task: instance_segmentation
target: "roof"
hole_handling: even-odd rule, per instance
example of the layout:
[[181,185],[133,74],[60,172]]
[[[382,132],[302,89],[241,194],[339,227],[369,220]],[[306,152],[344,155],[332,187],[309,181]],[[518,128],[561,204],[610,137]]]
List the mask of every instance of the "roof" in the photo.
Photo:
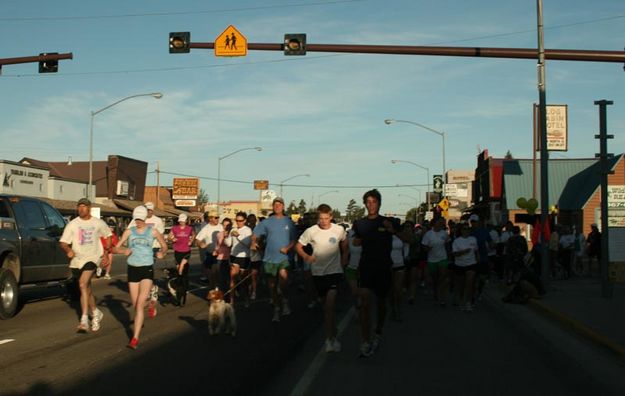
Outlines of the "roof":
[[[510,159],[504,161],[503,167],[504,171],[504,191],[505,201],[507,208],[517,208],[516,202],[519,197],[529,198],[532,196],[533,184],[532,160],[528,159]],[[550,205],[559,203],[566,187],[572,177],[594,165],[598,161],[595,159],[550,159],[548,168]],[[540,196],[540,164],[537,160],[536,179],[536,188],[537,200]],[[572,192],[567,191],[567,195]]]
[[[73,161],[71,165],[66,162],[47,162],[25,157],[18,162],[35,166],[50,170],[49,171],[51,176],[59,177],[64,179],[68,179],[76,181],[88,182],[89,168],[89,161]],[[106,178],[108,161],[92,161],[92,168],[93,174],[92,178],[94,181]]]
[[[584,208],[594,193],[600,186],[601,181],[600,168],[600,164],[597,160],[594,164],[583,170],[570,178],[567,183],[558,202],[558,206],[560,210],[572,210]],[[613,171],[618,162],[623,159],[623,154],[613,157],[608,160],[608,166]]]
[[[77,201],[60,200],[43,197],[37,197],[46,202],[47,202],[58,210],[61,214],[68,215],[72,215],[76,213]],[[93,203],[92,206],[100,209],[101,215],[106,216],[115,216],[130,217],[132,213],[127,210],[121,209],[120,208]]]

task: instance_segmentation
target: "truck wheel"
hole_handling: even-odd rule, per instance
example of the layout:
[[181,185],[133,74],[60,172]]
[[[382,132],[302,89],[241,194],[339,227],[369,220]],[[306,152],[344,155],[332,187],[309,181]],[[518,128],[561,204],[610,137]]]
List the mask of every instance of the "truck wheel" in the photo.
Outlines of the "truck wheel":
[[18,304],[18,285],[14,275],[10,270],[4,269],[0,269],[0,319],[8,319],[14,316],[16,312]]

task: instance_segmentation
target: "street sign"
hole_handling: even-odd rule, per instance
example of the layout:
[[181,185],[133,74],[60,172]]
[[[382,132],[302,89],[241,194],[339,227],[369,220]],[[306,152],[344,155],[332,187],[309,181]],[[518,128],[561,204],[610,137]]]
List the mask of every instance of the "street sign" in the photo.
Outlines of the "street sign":
[[174,204],[175,204],[176,207],[195,207],[196,205],[196,200],[192,199],[182,199],[180,200],[175,200]]
[[198,192],[199,188],[199,178],[174,178],[173,181],[172,195],[172,199],[177,200],[177,199],[184,200],[193,200],[197,199]]
[[214,47],[215,56],[225,56],[230,57],[247,55],[247,40],[233,25],[229,25],[215,40]]
[[268,190],[269,185],[269,181],[267,180],[254,180],[254,190]]
[[433,192],[440,193],[444,192],[443,191],[443,176],[441,175],[433,175]]

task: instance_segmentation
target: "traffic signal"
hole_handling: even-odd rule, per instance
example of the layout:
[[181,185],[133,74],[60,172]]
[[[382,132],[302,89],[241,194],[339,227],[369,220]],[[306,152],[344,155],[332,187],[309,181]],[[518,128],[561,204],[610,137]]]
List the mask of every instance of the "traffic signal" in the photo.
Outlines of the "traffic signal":
[[169,34],[169,53],[190,53],[190,32],[173,32]]
[[[39,73],[54,73],[58,72],[58,60],[44,60],[39,62]],[[53,52],[55,53],[40,53],[39,56],[53,55],[57,55],[59,53]]]
[[284,55],[306,55],[306,34],[285,34],[284,37],[284,46],[283,44]]

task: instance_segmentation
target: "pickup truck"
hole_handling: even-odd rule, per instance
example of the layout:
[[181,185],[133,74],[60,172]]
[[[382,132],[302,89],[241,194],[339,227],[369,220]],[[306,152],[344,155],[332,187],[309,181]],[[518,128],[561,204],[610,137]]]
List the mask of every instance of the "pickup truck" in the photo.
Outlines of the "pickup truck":
[[13,317],[17,311],[19,290],[22,285],[42,284],[55,281],[64,281],[70,279],[70,272],[68,266],[68,260],[59,243],[66,222],[59,212],[49,204],[36,198],[14,195],[0,194],[0,319],[7,319]]

